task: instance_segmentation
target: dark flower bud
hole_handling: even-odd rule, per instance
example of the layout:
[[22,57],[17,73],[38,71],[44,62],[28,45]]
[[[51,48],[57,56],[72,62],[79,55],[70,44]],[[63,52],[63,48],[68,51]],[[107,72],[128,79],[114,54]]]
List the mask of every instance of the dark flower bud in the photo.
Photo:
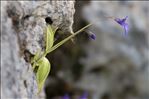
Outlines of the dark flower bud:
[[88,34],[91,39],[95,40],[96,39],[96,35],[90,31],[87,31]]

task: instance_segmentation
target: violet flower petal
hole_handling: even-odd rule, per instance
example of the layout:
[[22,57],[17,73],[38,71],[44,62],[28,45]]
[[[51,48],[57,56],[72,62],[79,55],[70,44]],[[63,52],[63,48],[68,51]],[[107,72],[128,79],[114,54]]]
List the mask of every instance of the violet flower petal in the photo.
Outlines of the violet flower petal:
[[113,20],[117,21],[116,22],[122,26],[123,24],[122,20],[118,18],[117,18]]
[[124,33],[125,36],[129,35],[128,34],[128,24],[126,22],[125,25],[123,27],[125,32]]
[[122,22],[125,23],[125,22],[128,17],[127,15],[123,20],[122,18]]
[[80,99],[87,99],[88,95],[87,91],[86,93],[85,91],[82,96],[81,95]]
[[87,31],[88,34],[91,39],[95,40],[96,39],[96,35],[90,31]]
[[94,40],[96,39],[96,35],[92,33],[91,35],[90,33],[90,38]]
[[70,99],[69,95],[67,94],[65,94],[62,99]]
[[127,36],[128,34],[128,23],[127,25],[126,21],[128,17],[127,15],[126,17],[122,19],[118,18],[113,19],[117,22],[117,23],[123,27],[124,31],[124,35]]

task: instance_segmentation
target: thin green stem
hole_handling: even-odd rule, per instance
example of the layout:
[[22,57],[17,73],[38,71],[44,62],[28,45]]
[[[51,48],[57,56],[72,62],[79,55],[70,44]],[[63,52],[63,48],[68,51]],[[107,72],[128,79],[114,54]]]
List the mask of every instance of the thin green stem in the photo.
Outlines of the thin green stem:
[[62,45],[73,37],[80,33],[81,32],[85,29],[92,25],[92,23],[91,23],[87,25],[76,32],[68,37],[57,44],[52,47],[48,52],[48,53],[53,51]]

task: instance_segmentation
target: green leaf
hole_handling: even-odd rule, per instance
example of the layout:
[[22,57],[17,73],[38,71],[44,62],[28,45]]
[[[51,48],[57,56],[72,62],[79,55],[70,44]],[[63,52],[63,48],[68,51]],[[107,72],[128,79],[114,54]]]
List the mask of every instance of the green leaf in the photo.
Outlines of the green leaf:
[[54,36],[56,32],[57,31],[58,27],[54,28],[53,30]]
[[32,65],[33,64],[32,68],[33,66],[33,71],[37,65],[36,61],[40,58],[41,50],[38,50],[35,54],[35,55],[31,60]]
[[45,52],[47,53],[49,49],[50,51],[51,46],[52,47],[54,43],[54,37],[55,33],[58,28],[53,29],[50,25],[47,25],[45,38],[46,44],[46,51]]
[[45,81],[50,71],[51,66],[47,58],[45,57],[43,57],[38,61],[39,67],[36,74],[38,87],[38,94],[40,92],[43,87]]
[[54,34],[52,29],[50,25],[48,25],[46,29],[45,42],[46,40],[46,52],[53,46],[54,40]]
[[40,54],[41,51],[39,49],[35,54],[31,61],[32,64],[34,62],[39,58]]
[[53,51],[58,48],[58,47],[62,45],[69,40],[74,37],[85,29],[92,25],[93,24],[89,24],[79,30],[75,33],[74,33],[68,37],[61,41],[57,44],[51,48],[47,51],[48,53]]

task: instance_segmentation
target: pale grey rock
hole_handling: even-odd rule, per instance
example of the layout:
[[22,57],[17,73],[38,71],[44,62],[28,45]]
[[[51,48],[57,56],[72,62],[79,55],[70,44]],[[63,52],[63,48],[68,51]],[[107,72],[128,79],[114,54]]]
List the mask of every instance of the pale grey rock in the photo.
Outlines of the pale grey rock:
[[45,18],[48,16],[53,20],[53,26],[56,26],[60,28],[64,33],[72,32],[72,28],[71,27],[73,23],[74,5],[74,1],[50,1],[46,2],[42,1],[1,1],[1,24],[2,22],[1,35],[2,40],[1,47],[1,72],[2,70],[1,77],[1,86],[2,90],[1,91],[2,99],[43,99],[45,98],[44,91],[42,91],[40,95],[36,95],[37,91],[37,84],[35,78],[35,74],[33,73],[31,65],[28,59],[31,57],[26,55],[36,54],[34,53],[39,49],[43,50],[44,48],[44,41],[43,36],[44,30],[46,26]]

